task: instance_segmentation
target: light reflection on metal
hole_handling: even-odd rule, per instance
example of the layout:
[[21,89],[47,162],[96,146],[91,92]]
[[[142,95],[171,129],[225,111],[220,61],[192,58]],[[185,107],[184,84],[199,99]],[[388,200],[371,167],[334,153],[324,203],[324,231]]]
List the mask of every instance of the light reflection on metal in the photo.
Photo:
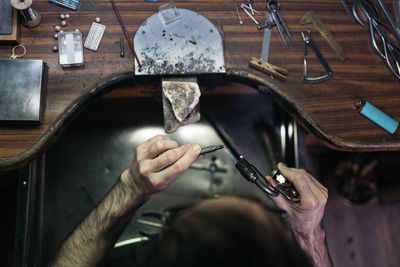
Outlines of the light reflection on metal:
[[293,127],[294,131],[293,130],[293,135],[294,145],[293,143],[294,151],[294,156],[295,166],[296,168],[300,168],[299,155],[299,148],[298,131],[297,122],[294,120],[292,120]]
[[293,131],[294,133],[293,124],[291,123],[292,122],[288,123],[288,127],[287,134],[290,139],[293,137]]
[[286,156],[286,132],[285,125],[282,123],[280,127],[280,133],[281,143],[282,151],[283,151],[285,155],[283,155],[284,159]]
[[145,241],[147,241],[150,239],[147,237],[136,237],[138,238],[134,238],[119,242],[118,242],[114,245],[114,249],[115,248],[128,245],[137,243]]

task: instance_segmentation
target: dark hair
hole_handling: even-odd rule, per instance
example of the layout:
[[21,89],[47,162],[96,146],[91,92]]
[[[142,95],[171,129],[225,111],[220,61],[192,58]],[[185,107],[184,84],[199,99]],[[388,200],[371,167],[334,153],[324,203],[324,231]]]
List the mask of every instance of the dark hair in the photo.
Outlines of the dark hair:
[[257,203],[246,199],[240,199],[240,201],[252,202],[259,206],[256,210],[263,214],[255,217],[253,209],[253,215],[234,206],[225,206],[217,208],[201,209],[195,206],[181,212],[167,230],[162,235],[149,254],[147,266],[183,267],[210,266],[227,266],[231,267],[240,266],[275,266],[280,267],[311,266],[306,256],[282,222],[278,214],[269,211]]

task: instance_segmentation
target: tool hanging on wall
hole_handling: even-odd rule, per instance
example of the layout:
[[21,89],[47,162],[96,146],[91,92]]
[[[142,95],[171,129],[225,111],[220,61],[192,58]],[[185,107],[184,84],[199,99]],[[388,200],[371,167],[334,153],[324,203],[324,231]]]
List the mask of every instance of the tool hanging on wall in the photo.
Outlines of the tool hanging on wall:
[[[304,31],[306,32],[301,32],[304,42],[304,72],[302,78],[303,82],[306,83],[320,83],[330,79],[333,75],[333,72],[327,62],[322,55],[318,48],[314,42],[311,38],[311,32],[309,31]],[[317,77],[308,77],[307,70],[307,46],[310,45],[317,57],[320,62],[325,69],[327,73],[324,75]]]
[[326,40],[331,47],[339,58],[339,59],[343,61],[347,59],[347,55],[340,44],[337,42],[333,36],[325,26],[322,21],[318,18],[314,11],[311,9],[305,13],[300,21],[300,24],[304,24],[313,23],[320,33]]
[[39,12],[35,10],[31,7],[32,3],[32,0],[10,0],[10,3],[16,10],[17,8],[18,12],[22,18],[22,24],[26,27],[30,28],[37,27],[41,22],[41,16]]

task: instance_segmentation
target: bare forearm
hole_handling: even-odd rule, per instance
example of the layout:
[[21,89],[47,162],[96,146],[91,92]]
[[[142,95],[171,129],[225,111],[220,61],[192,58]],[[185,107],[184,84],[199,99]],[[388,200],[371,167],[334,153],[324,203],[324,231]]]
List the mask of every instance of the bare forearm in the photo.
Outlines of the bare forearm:
[[331,267],[333,266],[328,252],[325,237],[325,231],[321,228],[311,235],[304,236],[299,234],[295,232],[295,236],[300,245],[305,252],[308,256],[311,262],[314,267]]
[[90,213],[90,214],[66,240],[60,249],[52,266],[98,266],[110,251],[124,229],[129,222],[134,213],[140,205],[148,199],[148,196],[144,194],[141,187],[126,183],[127,179],[123,177],[130,174],[126,170],[110,192],[97,208]]

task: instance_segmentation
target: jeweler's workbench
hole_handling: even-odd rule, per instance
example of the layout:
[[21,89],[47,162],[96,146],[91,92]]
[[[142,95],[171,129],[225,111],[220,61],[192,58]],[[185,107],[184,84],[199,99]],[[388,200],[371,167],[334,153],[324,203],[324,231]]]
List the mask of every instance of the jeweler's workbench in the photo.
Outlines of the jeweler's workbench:
[[[400,82],[388,69],[370,44],[369,31],[352,22],[341,2],[332,0],[320,1],[313,0],[305,1],[296,0],[280,1],[280,10],[293,37],[295,45],[286,48],[275,26],[271,30],[271,38],[268,63],[288,69],[285,82],[248,67],[252,56],[260,58],[264,32],[240,9],[243,25],[239,23],[234,3],[230,1],[175,1],[176,7],[192,10],[206,17],[219,29],[217,16],[223,25],[226,74],[217,74],[218,78],[226,81],[225,86],[215,86],[213,93],[243,93],[241,86],[229,86],[233,81],[242,83],[268,93],[307,129],[333,148],[344,150],[371,151],[400,149],[400,138],[397,132],[392,135],[360,115],[353,107],[357,100],[365,99],[396,120],[400,120]],[[87,1],[83,1],[78,11],[73,11],[51,4],[46,0],[35,0],[32,6],[41,13],[41,24],[35,28],[26,28],[21,25],[20,43],[26,47],[25,59],[42,59],[48,65],[48,78],[42,123],[37,125],[0,124],[0,169],[12,169],[27,163],[49,147],[78,112],[93,99],[119,86],[122,81],[129,80],[130,94],[138,97],[145,96],[142,91],[160,86],[161,77],[134,76],[134,58],[125,41],[125,57],[120,57],[120,38],[122,31],[109,0]],[[59,24],[61,13],[69,13],[70,17],[65,30],[80,29],[85,40],[94,19],[99,16],[106,29],[97,52],[84,49],[84,66],[75,68],[61,68],[57,54],[51,50],[58,43],[54,38],[54,25]],[[320,84],[306,84],[302,82],[303,68],[303,40],[301,31],[311,30],[313,39],[334,73],[332,78]],[[164,1],[153,3],[142,0],[115,0],[128,32],[133,36],[143,21],[155,13]],[[313,24],[301,25],[300,20],[310,8],[314,11],[346,52],[349,59],[341,61]],[[315,76],[323,75],[324,70],[313,53],[309,52],[308,72]],[[262,25],[265,20],[265,1],[252,1],[253,8],[264,13],[255,17]],[[9,58],[12,46],[0,45],[0,58]],[[207,74],[199,77],[200,89],[203,82],[207,80]],[[391,10],[392,1],[384,1]]]

